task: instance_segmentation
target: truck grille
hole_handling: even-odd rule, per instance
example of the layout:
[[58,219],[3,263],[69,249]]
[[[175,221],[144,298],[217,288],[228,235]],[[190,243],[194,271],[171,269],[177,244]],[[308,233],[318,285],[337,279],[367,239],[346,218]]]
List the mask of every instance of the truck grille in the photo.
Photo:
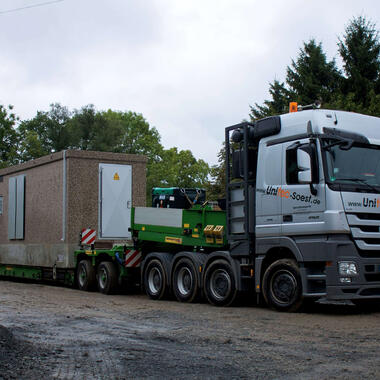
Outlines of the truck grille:
[[355,243],[361,255],[367,257],[380,257],[380,214],[358,213],[353,214],[347,214],[347,218],[351,231],[352,236]]

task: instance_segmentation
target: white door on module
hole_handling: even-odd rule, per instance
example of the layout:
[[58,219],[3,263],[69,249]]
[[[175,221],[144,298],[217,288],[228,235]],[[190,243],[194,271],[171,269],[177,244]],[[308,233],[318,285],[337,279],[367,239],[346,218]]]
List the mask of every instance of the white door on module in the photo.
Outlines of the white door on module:
[[127,239],[131,238],[131,234],[128,230],[130,227],[130,221],[132,201],[132,167],[129,165],[105,164],[101,163],[99,166],[99,220],[100,238],[113,238]]

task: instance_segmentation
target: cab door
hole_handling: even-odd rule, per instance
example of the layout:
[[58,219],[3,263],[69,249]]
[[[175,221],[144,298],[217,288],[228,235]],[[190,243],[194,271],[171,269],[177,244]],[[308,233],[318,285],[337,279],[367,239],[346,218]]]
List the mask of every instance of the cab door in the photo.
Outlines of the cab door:
[[279,144],[268,146],[264,143],[260,142],[258,154],[257,182],[256,187],[256,236],[260,237],[273,236],[281,236],[281,199],[279,195],[282,181],[282,146]]
[[[307,138],[294,141],[288,142],[282,144],[282,160],[284,164],[282,172],[281,212],[282,214],[282,234],[286,236],[297,235],[303,235],[321,233],[325,231],[325,223],[324,212],[326,207],[325,194],[322,166],[319,144],[317,140]],[[306,173],[307,168],[302,166],[302,158],[310,161],[310,173]],[[312,183],[305,183],[309,174]]]

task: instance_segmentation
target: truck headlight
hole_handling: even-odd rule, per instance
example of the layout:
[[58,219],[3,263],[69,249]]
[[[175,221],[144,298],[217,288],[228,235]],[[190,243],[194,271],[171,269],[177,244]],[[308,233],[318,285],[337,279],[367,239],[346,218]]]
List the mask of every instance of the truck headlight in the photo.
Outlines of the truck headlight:
[[342,276],[353,276],[358,275],[358,271],[357,267],[355,263],[350,261],[340,261],[342,262],[338,262],[338,266],[339,274]]

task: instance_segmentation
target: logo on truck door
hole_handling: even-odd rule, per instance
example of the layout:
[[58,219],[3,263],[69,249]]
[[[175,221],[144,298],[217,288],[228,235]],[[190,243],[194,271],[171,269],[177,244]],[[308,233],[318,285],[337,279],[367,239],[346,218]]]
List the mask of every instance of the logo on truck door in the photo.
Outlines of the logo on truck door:
[[267,188],[263,190],[259,189],[256,191],[263,193],[267,195],[277,196],[278,197],[297,201],[299,202],[315,204],[320,204],[320,199],[316,198],[311,195],[307,195],[299,193],[295,191],[291,192],[292,191],[282,189],[281,186],[277,187],[278,186],[273,186],[269,185],[271,186],[267,186]]
[[290,194],[289,190],[284,190],[280,187],[278,187],[268,186],[266,190],[266,194],[278,196],[282,198],[289,198],[289,194]]

